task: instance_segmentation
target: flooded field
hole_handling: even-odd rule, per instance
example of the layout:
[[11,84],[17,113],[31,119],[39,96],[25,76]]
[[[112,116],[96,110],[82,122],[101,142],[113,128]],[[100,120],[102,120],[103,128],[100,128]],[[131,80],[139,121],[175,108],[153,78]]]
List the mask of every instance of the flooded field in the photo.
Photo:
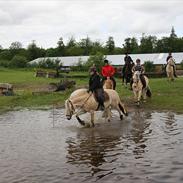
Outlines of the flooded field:
[[[75,119],[69,121],[65,119],[64,110],[56,110],[57,115],[54,115],[54,125],[52,111],[44,111],[22,110],[23,111],[10,112],[0,116],[0,183],[20,183],[24,182],[29,183],[66,183],[95,182],[109,183],[113,182],[136,183],[183,183],[183,115],[178,115],[171,112],[167,113],[149,112],[139,110],[129,113],[129,116],[120,121],[118,116],[114,113],[112,122],[108,123],[100,119],[100,114],[98,114],[96,128],[82,128]],[[83,117],[87,119],[88,115]]]

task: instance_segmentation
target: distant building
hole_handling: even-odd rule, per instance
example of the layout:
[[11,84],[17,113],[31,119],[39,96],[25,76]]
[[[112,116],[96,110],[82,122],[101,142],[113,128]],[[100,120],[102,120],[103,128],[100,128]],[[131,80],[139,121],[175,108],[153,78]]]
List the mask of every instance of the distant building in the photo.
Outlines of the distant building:
[[[65,66],[72,66],[77,64],[80,60],[84,62],[85,62],[88,60],[89,56],[67,56],[65,57],[46,57],[38,58],[30,62],[31,63],[37,63],[43,60],[49,59],[54,60],[60,60],[64,67]],[[146,61],[151,61],[155,64],[166,64],[166,59],[168,55],[168,53],[154,53],[150,54],[130,54],[131,57],[134,62],[137,58],[141,59],[142,64],[143,63]],[[125,55],[107,55],[107,59],[112,63],[110,64],[118,66],[120,65],[124,65],[124,59]],[[180,53],[172,53],[173,56],[176,62],[176,64],[180,64],[181,61],[182,63],[183,57],[183,52],[178,52]]]

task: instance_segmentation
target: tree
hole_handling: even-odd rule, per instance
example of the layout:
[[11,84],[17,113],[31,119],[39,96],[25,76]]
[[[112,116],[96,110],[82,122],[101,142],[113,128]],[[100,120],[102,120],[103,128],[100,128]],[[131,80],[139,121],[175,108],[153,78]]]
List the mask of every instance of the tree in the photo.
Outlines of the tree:
[[10,62],[10,65],[8,66],[12,67],[23,68],[27,66],[27,61],[26,57],[18,55],[15,55]]
[[123,44],[124,50],[125,52],[130,53],[137,53],[138,51],[138,43],[136,38],[134,37],[130,38],[126,38],[125,40],[125,43]]
[[83,50],[83,55],[89,55],[90,51],[92,48],[92,42],[88,36],[86,37],[88,38],[82,39],[81,40],[79,43],[79,45]]
[[102,66],[104,65],[104,60],[106,59],[106,55],[105,57],[102,53],[98,52],[94,55],[91,55],[88,59],[88,60],[85,64],[87,68],[91,67],[94,63],[95,64],[99,72],[100,71],[101,71]]
[[58,47],[57,45],[58,56],[64,56],[65,52],[65,46],[63,40],[63,39],[61,36],[59,40],[57,43]]
[[18,50],[22,48],[22,44],[20,42],[16,41],[17,42],[12,42],[9,48],[14,50]]
[[143,34],[141,39],[140,42],[140,52],[143,53],[153,53],[155,49],[157,43],[157,39],[156,36],[150,36],[152,35],[148,36],[144,36],[144,34]]
[[176,36],[175,31],[173,25],[172,27],[170,35],[170,38],[177,38],[177,34]]
[[42,50],[38,47],[37,46],[35,40],[33,40],[32,43],[31,42],[28,46],[27,53],[28,51],[28,60],[30,61],[40,57],[44,55],[41,51]]
[[4,49],[3,48],[0,44],[0,51]]
[[106,43],[106,47],[108,54],[113,54],[114,52],[115,47],[115,43],[113,38],[111,35],[108,39],[108,41]]
[[72,36],[69,40],[66,46],[68,48],[75,47],[77,43],[76,42],[75,38]]

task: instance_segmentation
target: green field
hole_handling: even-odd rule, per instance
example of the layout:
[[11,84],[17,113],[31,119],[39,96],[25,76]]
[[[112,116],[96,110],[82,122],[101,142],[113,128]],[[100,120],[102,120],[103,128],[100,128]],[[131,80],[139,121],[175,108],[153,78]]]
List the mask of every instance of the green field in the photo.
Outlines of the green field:
[[[41,108],[50,107],[54,104],[55,105],[63,106],[65,100],[74,89],[70,89],[63,92],[41,93],[34,95],[31,93],[33,92],[46,87],[49,83],[54,82],[60,82],[61,78],[54,79],[37,77],[34,76],[34,70],[21,70],[19,69],[15,70],[0,68],[0,83],[8,83],[13,84],[14,88],[15,96],[0,96],[0,113],[9,110],[15,110],[19,108]],[[166,78],[156,79],[150,79],[150,85],[152,92],[152,98],[147,101],[147,102],[142,104],[141,108],[147,109],[158,110],[169,110],[181,113],[183,113],[183,77],[178,77],[175,82],[168,82]],[[120,96],[127,106],[131,107],[135,106],[133,99],[133,92],[123,86],[120,79],[117,79],[117,90]],[[83,72],[81,73],[72,72],[67,75],[72,76],[72,80],[76,80],[76,86],[78,87],[87,86],[88,82],[88,74]],[[87,77],[78,78],[77,76],[82,74]]]

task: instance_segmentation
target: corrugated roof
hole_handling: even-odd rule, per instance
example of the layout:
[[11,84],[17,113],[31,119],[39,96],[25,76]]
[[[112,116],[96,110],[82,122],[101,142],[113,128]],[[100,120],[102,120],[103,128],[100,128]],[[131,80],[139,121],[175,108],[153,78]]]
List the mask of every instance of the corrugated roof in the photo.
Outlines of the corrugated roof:
[[[130,54],[131,57],[134,62],[137,58],[141,59],[141,63],[143,63],[146,61],[151,61],[155,64],[166,64],[166,59],[168,55],[167,53],[155,53],[151,54]],[[71,56],[67,57],[50,57],[38,58],[30,62],[31,63],[36,63],[42,61],[40,60],[45,60],[49,58],[49,59],[54,60],[60,60],[63,64],[65,66],[71,66],[76,64],[80,60],[82,60],[84,63],[90,57],[88,56]],[[107,55],[107,59],[111,62],[112,65],[123,65],[124,63],[124,59],[125,55]],[[172,53],[172,55],[175,60],[176,64],[179,64],[182,60],[183,62],[183,52],[178,52],[180,53]]]

